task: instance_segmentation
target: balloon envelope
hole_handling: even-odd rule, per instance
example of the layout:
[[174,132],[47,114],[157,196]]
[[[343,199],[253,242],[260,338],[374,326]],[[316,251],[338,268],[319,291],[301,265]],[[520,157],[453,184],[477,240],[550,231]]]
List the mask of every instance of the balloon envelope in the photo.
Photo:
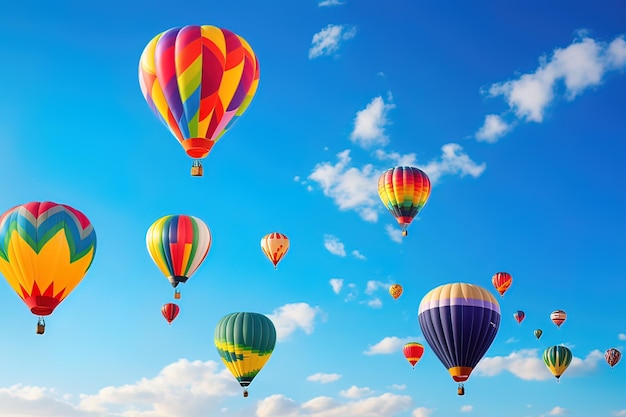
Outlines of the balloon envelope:
[[563,374],[570,364],[572,359],[572,353],[567,347],[563,346],[551,346],[544,351],[543,358],[545,364],[555,377],[559,380],[562,374]]
[[401,285],[399,284],[392,284],[389,288],[389,292],[391,296],[395,299],[397,299],[402,295],[403,289]]
[[492,283],[495,288],[501,296],[504,296],[504,293],[508,290],[512,283],[512,277],[509,273],[505,272],[496,272],[492,277]]
[[174,319],[178,316],[180,309],[178,305],[174,303],[167,303],[165,304],[164,304],[161,310],[162,314],[169,324],[171,324]]
[[605,359],[606,361],[610,366],[612,368],[620,361],[621,357],[622,356],[620,351],[615,348],[609,348],[605,353]]
[[542,335],[543,331],[540,329],[536,329],[535,331],[534,329],[534,334],[537,339],[539,339]]
[[498,331],[501,318],[500,307],[494,296],[487,290],[479,286],[466,283],[452,283],[437,287],[426,294],[419,305],[418,316],[419,325],[428,344],[449,372],[455,382],[463,382],[467,380],[474,368],[487,351],[494,339]]
[[72,291],[81,281],[90,267],[95,256],[96,244],[96,235],[92,224],[83,213],[69,206],[52,202],[31,202],[9,209],[0,218],[0,270],[9,284],[28,307],[33,314],[40,316],[50,315],[54,310]]
[[169,29],[155,36],[146,46],[140,58],[139,67],[139,80],[141,91],[150,108],[180,143],[188,155],[193,158],[205,158],[213,146],[246,110],[254,97],[259,83],[260,72],[258,60],[250,45],[240,36],[226,29],[205,25],[191,25]]
[[408,362],[414,367],[416,363],[420,360],[423,355],[424,351],[424,346],[417,342],[409,342],[404,345],[403,349],[403,353]]
[[273,232],[266,235],[261,239],[261,247],[263,252],[267,258],[271,261],[276,269],[277,265],[286,254],[289,248],[290,242],[287,236],[283,234],[277,232]]
[[515,319],[520,325],[522,321],[523,321],[525,317],[525,313],[524,312],[520,310],[521,311],[516,311],[513,315]]
[[249,385],[264,366],[270,357],[274,349],[276,341],[276,332],[275,327],[271,320],[263,314],[248,312],[235,312],[227,315],[220,320],[215,328],[214,341],[217,350],[225,365],[244,389]]
[[211,245],[211,235],[209,229],[205,223],[197,217],[185,215],[167,215],[155,221],[148,230],[146,236],[146,244],[149,253],[154,262],[174,288],[181,282],[186,282],[195,272],[207,256]]
[[426,203],[429,197],[431,190],[431,184],[428,175],[418,168],[405,166],[400,166],[386,170],[379,178],[378,185],[379,197],[385,206],[396,219],[404,232]]
[[566,320],[567,316],[566,312],[562,310],[556,310],[551,313],[550,317],[552,322],[558,327],[560,327],[563,323]]

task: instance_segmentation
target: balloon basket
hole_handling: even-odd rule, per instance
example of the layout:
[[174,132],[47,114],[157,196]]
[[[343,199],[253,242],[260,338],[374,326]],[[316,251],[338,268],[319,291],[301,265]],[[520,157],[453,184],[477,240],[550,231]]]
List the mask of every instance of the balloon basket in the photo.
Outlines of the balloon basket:
[[198,162],[197,164],[195,161],[191,168],[191,176],[198,177],[204,176],[203,175],[203,166]]
[[465,394],[465,390],[463,385],[461,384],[460,384],[457,390],[457,394],[460,396],[464,396]]
[[249,395],[247,390],[244,390],[243,393],[243,397],[245,398],[249,397],[247,396]]
[[180,299],[181,297],[181,295],[179,291],[176,291],[174,294],[174,298],[176,299]]
[[43,319],[39,319],[36,329],[36,334],[44,334],[45,330],[45,322]]

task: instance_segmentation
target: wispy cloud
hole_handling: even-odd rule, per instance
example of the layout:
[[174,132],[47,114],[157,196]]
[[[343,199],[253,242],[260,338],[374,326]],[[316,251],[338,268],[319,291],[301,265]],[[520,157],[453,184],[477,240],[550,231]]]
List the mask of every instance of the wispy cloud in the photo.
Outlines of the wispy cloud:
[[[478,364],[475,369],[475,374],[486,376],[494,376],[506,371],[511,373],[519,378],[526,380],[546,380],[554,378],[545,365],[537,349],[523,349],[504,356],[484,357]],[[603,357],[600,351],[594,350],[583,359],[574,356],[571,363],[564,375],[568,377],[580,376],[588,373],[596,369],[599,362]]]
[[626,340],[626,334],[624,333],[619,333],[618,335],[618,339],[621,340]]
[[419,407],[415,409],[414,409],[411,415],[413,417],[429,417],[436,410],[423,407]]
[[299,303],[287,304],[276,309],[273,313],[268,315],[276,327],[277,339],[279,341],[284,340],[297,330],[300,329],[308,335],[313,332],[316,318],[321,317],[323,313],[320,307],[313,307],[306,303],[301,302]]
[[390,123],[387,117],[387,113],[396,106],[392,103],[385,103],[382,97],[378,96],[373,99],[364,109],[357,112],[354,122],[354,128],[350,136],[351,141],[357,144],[364,148],[369,148],[375,145],[380,146],[388,145],[389,139],[385,133],[385,126]]
[[367,355],[387,354],[391,354],[400,351],[407,342],[419,340],[419,338],[415,337],[400,338],[395,336],[390,337],[386,337],[377,343],[371,346],[365,351],[363,353]]
[[462,405],[460,409],[461,412],[469,412],[473,411],[473,406],[471,405]]
[[324,246],[331,254],[336,255],[341,257],[345,257],[346,253],[344,244],[336,237],[332,235],[324,235]]
[[360,388],[355,385],[353,385],[346,390],[340,391],[339,395],[348,398],[352,398],[354,399],[372,395],[373,391],[368,387],[364,387]]
[[343,284],[344,280],[339,278],[334,278],[329,280],[329,282],[333,290],[336,294],[339,294],[343,286]]
[[336,373],[329,374],[327,373],[318,373],[311,375],[306,378],[307,381],[318,382],[324,384],[337,381],[341,378],[341,375]]
[[345,2],[338,0],[321,0],[320,2],[319,0],[318,6],[321,7],[336,6],[345,4]]
[[336,25],[330,24],[314,35],[312,40],[312,44],[308,54],[310,60],[322,56],[326,56],[336,54],[338,51],[340,46],[343,42],[352,38],[356,35],[356,27],[349,25]]
[[402,229],[400,228],[396,225],[387,224],[386,226],[385,224],[385,231],[392,241],[399,243],[403,243]]
[[355,258],[363,260],[366,260],[366,258],[360,251],[356,250],[352,250],[351,253]]
[[[532,72],[523,74],[515,79],[491,85],[487,90],[487,95],[491,97],[503,97],[509,107],[508,111],[500,115],[491,114],[486,116],[484,124],[475,135],[476,140],[493,143],[510,131],[516,122],[533,122],[540,123],[544,120],[547,109],[559,98],[560,86],[564,86],[562,96],[565,100],[572,100],[588,89],[600,85],[609,71],[622,70],[626,67],[626,42],[623,36],[617,37],[608,44],[588,37],[582,32],[580,37],[567,47],[555,49],[550,57],[542,56],[539,61],[539,66]],[[513,118],[511,122],[504,121],[507,116]]]
[[569,412],[564,408],[559,406],[555,406],[553,409],[548,412],[548,415],[565,415]]

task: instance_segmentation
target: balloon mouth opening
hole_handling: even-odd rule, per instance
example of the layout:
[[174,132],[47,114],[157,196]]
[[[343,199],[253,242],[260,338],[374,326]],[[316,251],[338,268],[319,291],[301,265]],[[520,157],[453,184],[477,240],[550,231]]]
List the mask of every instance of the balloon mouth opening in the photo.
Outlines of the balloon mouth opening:
[[470,375],[464,375],[460,376],[453,376],[453,380],[456,382],[464,382],[468,380],[469,376]]
[[449,369],[449,372],[455,382],[463,382],[467,381],[470,376],[472,370],[473,369],[469,367],[457,366],[458,367],[453,367]]
[[30,296],[32,297],[25,298],[24,301],[34,315],[41,316],[47,316],[51,314],[60,302],[58,299],[47,296]]
[[47,307],[36,306],[36,307],[31,308],[31,312],[35,315],[40,316],[45,316],[49,315],[53,312],[53,308]]
[[186,139],[181,142],[184,149],[188,156],[198,159],[205,158],[209,153],[216,141],[210,139],[202,138],[189,138],[191,139]]
[[184,276],[172,276],[168,277],[168,279],[170,282],[173,288],[175,288],[177,287],[179,283],[185,283],[188,279],[188,277]]
[[402,228],[406,229],[412,221],[413,219],[412,217],[404,216],[399,216],[401,217],[397,217],[397,221]]

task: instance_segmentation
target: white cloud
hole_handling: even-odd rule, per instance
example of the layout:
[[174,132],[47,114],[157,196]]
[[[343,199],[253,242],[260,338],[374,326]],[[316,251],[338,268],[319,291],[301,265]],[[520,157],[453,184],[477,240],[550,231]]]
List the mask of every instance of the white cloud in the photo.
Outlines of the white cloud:
[[391,354],[400,351],[407,342],[414,341],[418,338],[401,338],[394,336],[390,337],[386,337],[374,345],[369,347],[367,351],[362,352],[367,355],[386,354]]
[[[504,356],[485,357],[481,360],[476,367],[474,372],[479,375],[488,376],[494,376],[499,374],[505,370],[524,380],[546,380],[555,378],[545,365],[537,349],[523,349]],[[572,362],[564,374],[565,377],[580,376],[588,373],[596,369],[598,363],[603,356],[600,351],[594,350],[588,354],[584,360],[577,357],[573,357]]]
[[373,308],[381,308],[382,306],[382,302],[378,297],[374,297],[374,298],[367,300],[366,304],[370,307]]
[[441,176],[453,174],[463,177],[469,175],[475,178],[482,174],[486,167],[485,163],[479,165],[470,158],[467,154],[463,152],[463,148],[459,144],[453,143],[442,145],[442,154],[440,158],[432,161],[422,168],[427,174],[432,182],[435,183],[439,180]]
[[475,136],[478,141],[484,141],[489,143],[493,143],[503,136],[509,131],[510,127],[499,115],[490,114],[485,117],[485,121],[483,125],[476,134]]
[[398,227],[390,224],[386,224],[388,225],[385,225],[385,231],[392,241],[399,243],[403,242],[402,230]]
[[341,402],[329,397],[316,397],[300,405],[293,400],[283,395],[273,395],[258,402],[257,417],[391,417],[409,409],[411,404],[411,397],[387,393],[381,395],[347,402]]
[[345,257],[346,253],[344,244],[336,237],[332,235],[324,235],[324,246],[330,253],[338,256]]
[[620,417],[622,416],[626,416],[626,409],[622,410],[616,411],[613,411],[613,415],[616,416]]
[[519,341],[520,340],[514,337],[511,337],[504,342],[507,344],[515,343]]
[[567,414],[567,410],[564,408],[557,406],[555,406],[552,410],[548,412],[548,415],[563,415]]
[[341,377],[341,375],[336,373],[329,374],[327,373],[317,373],[312,375],[311,375],[306,378],[307,381],[318,382],[323,384],[333,382],[339,380]]
[[341,211],[355,210],[365,221],[376,222],[378,218],[378,212],[380,204],[377,189],[379,176],[383,171],[374,169],[373,165],[367,164],[361,169],[350,167],[350,150],[345,150],[337,154],[338,160],[336,164],[325,162],[317,164],[313,171],[308,178],[318,183],[322,188],[325,195],[332,198]]
[[320,0],[318,4],[319,7],[334,6],[342,5],[346,3],[339,0]]
[[278,308],[273,313],[268,315],[276,327],[277,338],[278,342],[289,337],[292,333],[298,329],[302,329],[307,335],[313,333],[316,318],[323,313],[319,306],[313,307],[306,303],[302,302],[299,303],[287,304]]
[[338,294],[342,290],[344,279],[334,278],[329,281],[332,288],[335,293]]
[[76,405],[69,403],[64,397],[56,395],[53,389],[42,387],[17,384],[6,388],[0,388],[0,402],[2,406],[0,414],[8,417],[31,416],[62,417],[106,417],[111,416],[78,409]]
[[329,24],[329,25],[313,36],[311,48],[309,50],[309,59],[313,59],[322,56],[335,54],[339,49],[342,42],[353,38],[356,34],[356,27],[348,25],[337,25]]
[[411,415],[413,417],[429,417],[434,411],[434,409],[429,409],[425,407],[420,407],[415,409],[414,409]]
[[471,405],[462,405],[460,409],[461,412],[471,412],[473,410],[473,406]]
[[355,143],[365,148],[369,148],[375,145],[382,146],[386,145],[389,141],[384,129],[389,122],[387,118],[387,113],[396,106],[391,103],[385,103],[382,97],[378,96],[373,99],[364,109],[357,112],[354,122],[354,128],[351,134],[350,139]]
[[375,280],[368,280],[366,285],[365,294],[370,295],[382,288],[384,289],[388,289],[391,284]]
[[[571,101],[587,89],[600,85],[608,71],[625,69],[626,63],[626,43],[623,36],[617,37],[609,45],[584,36],[564,48],[556,48],[549,58],[543,56],[534,72],[525,73],[515,79],[491,85],[488,92],[491,97],[503,96],[515,118],[525,122],[543,122],[547,108],[552,105],[558,96],[559,91],[558,87],[562,84],[564,88],[564,98]],[[494,142],[512,127],[500,118],[496,119],[488,115],[484,124],[476,134],[476,139]]]
[[353,399],[365,397],[373,394],[373,391],[368,387],[359,388],[355,385],[353,385],[346,390],[342,390],[339,394],[344,397]]
[[406,388],[406,384],[394,384],[390,387],[397,390],[405,390]]
[[624,333],[619,333],[618,335],[618,339],[621,340],[626,340],[626,334]]
[[365,260],[366,258],[361,252],[357,250],[353,250],[351,253],[352,255],[358,259]]

